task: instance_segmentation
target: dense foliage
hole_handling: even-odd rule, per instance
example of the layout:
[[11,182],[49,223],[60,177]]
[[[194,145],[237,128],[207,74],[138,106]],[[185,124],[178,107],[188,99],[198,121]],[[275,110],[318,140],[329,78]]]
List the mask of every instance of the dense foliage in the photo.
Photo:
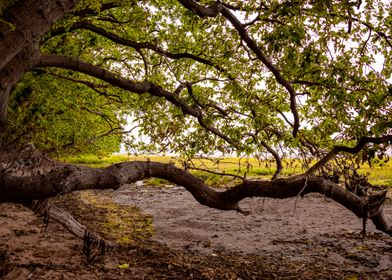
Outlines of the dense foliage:
[[[114,81],[109,84],[95,77],[74,71],[55,68],[41,68],[30,73],[15,87],[9,109],[9,118],[21,139],[27,139],[44,149],[61,151],[64,147],[73,146],[75,152],[110,152],[118,148],[121,139],[125,139],[131,150],[176,152],[190,157],[200,154],[209,155],[216,153],[246,155],[279,159],[286,157],[299,156],[307,162],[314,157],[321,157],[335,145],[353,146],[361,137],[380,137],[389,134],[392,126],[391,112],[392,30],[391,2],[387,1],[314,1],[308,0],[286,1],[172,1],[106,1],[80,1],[75,10],[53,26],[41,43],[41,53],[72,57],[110,71],[132,82],[149,82],[167,91],[166,95],[152,90],[141,92],[119,89]],[[139,141],[134,132],[124,138],[125,121],[128,115],[139,126],[138,133],[148,136],[149,141]],[[364,160],[377,155],[383,156],[384,146],[371,145],[359,157]]]

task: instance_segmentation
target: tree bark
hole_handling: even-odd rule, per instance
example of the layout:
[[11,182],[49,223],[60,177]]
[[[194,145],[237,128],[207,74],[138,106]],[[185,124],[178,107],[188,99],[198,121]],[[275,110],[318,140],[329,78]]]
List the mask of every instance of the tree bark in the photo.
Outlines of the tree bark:
[[48,1],[44,0],[20,0],[6,10],[2,16],[10,25],[0,23],[0,53],[1,57],[0,62],[0,127],[6,123],[7,110],[9,95],[13,86],[25,73],[31,69],[31,59],[38,53],[40,40],[44,34],[48,31],[52,24],[61,18],[73,8],[78,1],[74,0]]
[[89,230],[83,225],[78,222],[71,214],[57,207],[57,206],[46,203],[48,201],[41,201],[32,205],[32,210],[36,213],[42,216],[46,217],[47,221],[53,220],[59,223],[71,233],[75,236],[81,239],[85,239],[87,236],[95,241],[97,245],[102,245],[106,247],[115,247],[115,243],[106,240],[98,234]]
[[366,200],[342,188],[331,181],[320,177],[303,175],[266,181],[259,180],[253,181],[246,181],[225,191],[218,191],[211,188],[199,178],[194,176],[187,171],[176,167],[172,164],[166,164],[155,162],[134,161],[120,163],[101,169],[80,166],[76,167],[71,165],[61,166],[45,174],[23,177],[7,174],[0,174],[0,202],[25,202],[37,199],[44,199],[59,194],[63,194],[78,190],[95,189],[116,189],[122,185],[151,177],[156,177],[168,180],[187,189],[198,202],[209,207],[224,210],[231,210],[242,211],[238,203],[245,198],[252,197],[288,198],[311,193],[320,193],[341,204],[360,218],[370,218],[378,229],[392,236],[392,227],[385,218],[382,207],[387,192],[379,194],[379,198]]

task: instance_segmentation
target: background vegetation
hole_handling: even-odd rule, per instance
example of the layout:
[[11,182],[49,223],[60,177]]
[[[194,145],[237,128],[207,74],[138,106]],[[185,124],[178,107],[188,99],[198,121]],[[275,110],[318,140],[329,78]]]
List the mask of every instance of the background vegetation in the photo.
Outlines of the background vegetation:
[[[276,170],[276,166],[273,160],[269,161],[243,157],[244,158],[231,157],[233,158],[197,158],[192,160],[193,166],[197,168],[215,172],[255,178],[270,178]],[[119,162],[128,161],[154,161],[166,163],[172,162],[178,166],[184,165],[184,160],[178,157],[168,156],[146,155],[124,155],[116,154],[105,157],[99,157],[95,155],[83,155],[72,157],[63,157],[62,160],[69,163],[86,165],[92,167],[105,167]],[[392,187],[392,162],[377,160],[370,164],[366,163],[362,164],[358,170],[360,174],[366,175],[370,183],[381,186]],[[221,187],[228,186],[232,183],[236,182],[233,177],[220,175],[198,170],[191,170],[192,173],[204,179],[210,185],[216,187]],[[285,168],[283,172],[283,176],[298,174],[304,171],[300,161],[293,159],[283,161]],[[147,180],[147,183],[151,185],[161,185],[170,183],[162,179],[155,178]]]

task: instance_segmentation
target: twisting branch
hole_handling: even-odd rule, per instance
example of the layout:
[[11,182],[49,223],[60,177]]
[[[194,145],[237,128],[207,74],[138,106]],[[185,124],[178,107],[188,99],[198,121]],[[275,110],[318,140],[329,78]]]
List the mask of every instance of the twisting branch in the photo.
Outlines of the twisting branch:
[[283,166],[282,161],[277,151],[276,151],[271,147],[264,141],[260,141],[261,145],[266,148],[266,150],[270,153],[271,153],[275,160],[277,167],[277,169],[272,178],[272,180],[273,180],[277,179],[280,175],[283,169]]
[[356,154],[360,152],[367,144],[371,143],[376,144],[380,144],[392,141],[392,135],[385,135],[387,136],[377,137],[364,137],[360,138],[356,145],[357,146],[352,147],[340,146],[334,146],[332,150],[329,152],[315,164],[305,173],[309,175],[313,174],[318,170],[324,166],[328,162],[338,154],[342,152],[353,154]]
[[177,94],[164,89],[161,87],[149,81],[139,82],[133,82],[118,75],[112,72],[75,58],[59,55],[41,55],[34,58],[31,63],[33,68],[40,67],[55,67],[77,71],[94,77],[102,80],[112,85],[129,91],[138,94],[148,93],[154,96],[163,98],[174,105],[180,108],[185,115],[189,115],[195,117],[201,126],[212,133],[221,138],[238,149],[241,145],[224,134],[218,129],[210,123],[208,123],[204,117],[201,109],[191,106]]
[[91,143],[97,140],[105,137],[111,135],[122,135],[131,133],[134,129],[138,128],[140,126],[135,126],[130,129],[131,130],[124,131],[121,127],[117,127],[110,130],[106,132],[101,134],[94,137],[92,137],[86,140],[87,143]]
[[133,82],[127,79],[123,78],[112,72],[93,65],[75,58],[59,55],[41,55],[32,61],[33,67],[55,67],[77,71],[95,77],[115,86],[138,94],[149,93],[154,96],[166,98],[166,100],[182,109],[184,113],[197,117],[201,116],[201,111],[190,106],[183,100],[176,95],[148,81],[142,82]]
[[155,177],[168,180],[187,189],[200,204],[217,209],[242,211],[238,203],[245,198],[258,197],[266,197],[282,199],[315,192],[322,194],[341,204],[360,218],[366,213],[378,229],[392,236],[392,225],[385,219],[382,208],[386,192],[379,194],[370,204],[358,196],[340,187],[331,181],[320,177],[312,176],[296,176],[288,178],[281,178],[271,181],[245,181],[225,191],[218,191],[206,185],[204,181],[185,170],[174,166],[174,164],[167,164],[156,162],[150,162],[136,161],[132,162],[123,162],[101,169],[82,166],[62,165],[45,174],[22,177],[0,173],[1,190],[0,195],[0,202],[26,202],[35,199],[43,199],[63,193],[69,193],[77,190],[96,189],[118,189],[121,185],[135,182],[146,178]]
[[62,34],[67,32],[76,30],[81,29],[88,30],[95,33],[100,35],[114,42],[115,43],[135,49],[140,54],[142,49],[146,49],[151,50],[167,58],[172,59],[190,59],[203,64],[213,67],[220,72],[226,74],[231,81],[236,79],[228,73],[224,68],[217,64],[209,60],[190,53],[182,52],[184,53],[173,53],[162,48],[155,42],[144,42],[140,43],[130,39],[124,38],[112,32],[108,31],[101,27],[97,26],[86,20],[74,23],[69,29],[61,28],[52,31],[50,34],[51,37]]
[[113,120],[109,117],[109,116],[102,112],[98,111],[92,110],[84,106],[81,106],[80,109],[88,112],[89,113],[96,115],[100,117],[108,124],[111,129],[113,129],[112,123],[113,124],[117,122]]
[[235,174],[226,173],[222,172],[218,172],[203,168],[192,166],[191,166],[188,164],[185,165],[186,169],[201,171],[217,175],[222,176],[227,176],[235,178],[240,179],[244,182],[247,180],[243,177]]
[[[194,83],[191,83],[187,82],[189,83],[184,83],[180,85],[181,86],[177,88],[176,91],[180,90],[182,86],[187,88],[187,90],[189,94],[192,99],[199,107],[204,109],[206,107],[214,108],[219,114],[225,117],[229,118],[229,115],[227,111],[219,106],[213,101],[210,101],[206,104],[201,104],[197,97],[194,95],[192,85]],[[208,79],[202,79],[205,80],[210,80]]]
[[115,2],[110,2],[106,3],[103,3],[99,8],[99,10],[94,9],[90,8],[83,9],[81,10],[73,11],[72,14],[77,16],[81,16],[81,17],[89,15],[96,15],[100,12],[102,12],[110,9],[115,8],[120,6],[120,4]]
[[391,43],[392,37],[390,36],[389,36],[384,32],[379,30],[370,23],[364,21],[358,18],[352,17],[351,15],[347,16],[348,15],[343,15],[335,13],[331,13],[330,15],[332,16],[339,17],[343,18],[347,20],[357,22],[362,25],[367,27],[370,31],[374,31],[377,35],[378,37],[383,38],[388,45],[392,48],[392,41]]
[[148,69],[148,65],[147,60],[145,56],[142,51],[143,50],[137,50],[137,51],[140,55],[143,61],[145,70],[145,80],[148,80],[149,73]]
[[107,85],[101,85],[95,84],[89,81],[75,79],[70,77],[50,72],[44,72],[56,77],[61,78],[75,83],[79,83],[84,85],[90,88],[96,92],[100,95],[108,98],[109,99],[119,103],[121,103],[123,102],[120,96],[108,94],[105,92],[98,89],[101,88],[107,88]]
[[218,16],[221,10],[224,6],[219,3],[214,3],[211,7],[207,7],[200,5],[194,1],[192,0],[179,0],[179,1],[184,7],[198,15],[198,16],[202,18],[207,17],[214,17]]
[[270,23],[274,23],[282,25],[286,25],[283,22],[278,20],[274,19],[261,18],[261,14],[259,13],[255,19],[247,23],[243,24],[244,27],[247,27],[252,25],[259,21],[267,22]]

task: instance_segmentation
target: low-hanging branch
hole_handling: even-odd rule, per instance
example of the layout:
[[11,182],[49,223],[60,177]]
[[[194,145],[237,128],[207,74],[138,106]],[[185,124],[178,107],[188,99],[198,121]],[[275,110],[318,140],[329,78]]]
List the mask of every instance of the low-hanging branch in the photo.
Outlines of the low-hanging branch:
[[37,55],[33,60],[31,64],[33,68],[42,67],[56,67],[80,72],[102,80],[112,85],[129,91],[138,94],[143,94],[147,93],[157,97],[162,97],[174,105],[180,108],[184,114],[192,116],[196,118],[201,126],[205,128],[207,131],[211,132],[233,146],[239,149],[239,144],[211,124],[207,123],[204,117],[201,109],[190,105],[183,99],[176,94],[165,89],[149,81],[139,82],[134,82],[124,78],[113,72],[75,58],[59,55]]
[[218,191],[210,187],[201,179],[191,174],[186,170],[173,166],[175,165],[148,161],[135,161],[133,162],[122,162],[102,169],[69,165],[59,166],[46,174],[33,175],[29,177],[22,177],[4,173],[0,174],[0,202],[13,202],[26,203],[35,199],[42,199],[79,190],[94,189],[117,189],[122,185],[132,183],[146,178],[155,177],[168,180],[187,189],[200,204],[213,208],[224,210],[234,210],[243,212],[238,203],[243,199],[253,197],[266,197],[282,199],[310,193],[320,193],[339,203],[359,217],[369,217],[378,229],[392,236],[392,226],[385,218],[383,212],[383,203],[385,199],[386,192],[377,195],[380,196],[370,204],[371,198],[366,200],[340,187],[331,181],[321,177],[301,175],[287,178],[280,178],[270,181],[258,180],[252,181],[246,180],[230,189],[223,191]]

